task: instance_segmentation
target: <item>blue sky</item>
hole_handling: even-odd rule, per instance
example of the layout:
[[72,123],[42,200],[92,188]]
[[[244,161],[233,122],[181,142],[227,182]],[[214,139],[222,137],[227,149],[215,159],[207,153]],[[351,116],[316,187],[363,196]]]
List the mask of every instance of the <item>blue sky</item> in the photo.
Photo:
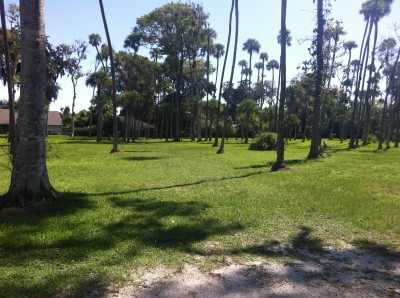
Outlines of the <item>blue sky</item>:
[[[98,0],[82,0],[78,1],[64,0],[46,0],[46,29],[50,42],[56,45],[62,43],[72,44],[76,39],[88,41],[88,36],[92,33],[98,33],[106,40],[99,7]],[[241,50],[244,41],[249,38],[256,38],[261,43],[261,52],[268,52],[270,59],[279,60],[280,48],[276,38],[280,28],[280,10],[281,0],[239,0],[240,15],[239,36],[239,49],[237,61],[244,59],[248,60],[248,54]],[[288,48],[287,59],[288,80],[298,73],[297,66],[304,60],[309,58],[307,50],[315,23],[315,5],[312,0],[288,0],[287,27],[291,32],[293,39],[292,46]],[[137,18],[171,1],[159,0],[103,0],[111,38],[115,50],[122,50],[124,40],[134,26]],[[343,21],[343,25],[347,33],[342,40],[354,40],[360,45],[365,24],[362,17],[358,12],[364,0],[332,0],[332,16]],[[229,12],[231,0],[205,0],[201,1],[193,0],[192,2],[202,4],[205,11],[209,13],[210,26],[215,29],[218,34],[216,42],[226,45]],[[394,0],[391,15],[381,21],[379,39],[394,35],[393,25],[396,21],[400,26],[400,0]],[[51,106],[51,110],[59,110],[64,106],[72,106],[72,84],[69,78],[64,77],[60,82],[62,89],[59,94],[58,100]],[[87,109],[90,105],[92,90],[84,85],[85,78],[81,78],[78,84],[76,110]],[[93,71],[95,50],[89,46],[88,58],[83,65],[83,72]],[[7,98],[6,89],[2,88],[0,92],[0,98]],[[237,68],[235,78],[239,81],[239,68]],[[5,0],[5,5],[19,2]],[[258,54],[253,57],[253,63],[258,62]],[[145,54],[146,50],[141,49],[138,54]],[[272,75],[266,71],[267,79]]]

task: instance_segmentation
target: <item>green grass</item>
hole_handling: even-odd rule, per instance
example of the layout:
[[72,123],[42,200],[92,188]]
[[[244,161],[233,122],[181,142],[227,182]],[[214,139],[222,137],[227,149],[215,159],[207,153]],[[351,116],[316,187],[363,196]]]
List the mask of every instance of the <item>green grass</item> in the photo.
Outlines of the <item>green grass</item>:
[[[318,251],[331,247],[337,248],[348,243],[365,249],[383,251],[397,255],[400,248],[400,149],[377,152],[374,145],[350,151],[346,149],[346,145],[333,141],[326,157],[315,161],[304,161],[310,144],[296,141],[288,146],[285,157],[293,171],[270,172],[269,167],[275,159],[275,152],[247,151],[248,146],[232,140],[227,141],[226,154],[217,155],[210,144],[185,142],[141,141],[131,144],[120,144],[121,154],[109,154],[111,143],[96,144],[92,139],[78,138],[50,137],[51,150],[48,165],[50,178],[59,195],[56,200],[37,204],[27,210],[11,209],[0,211],[0,297],[39,297],[56,295],[81,296],[94,286],[99,287],[124,280],[131,271],[143,266],[179,266],[186,262],[196,262],[195,256],[202,255],[207,259],[219,261],[228,255],[237,257],[258,256],[280,257],[273,248],[281,245],[289,250],[300,248]],[[0,152],[0,192],[7,192],[10,174],[5,168],[8,157]]]

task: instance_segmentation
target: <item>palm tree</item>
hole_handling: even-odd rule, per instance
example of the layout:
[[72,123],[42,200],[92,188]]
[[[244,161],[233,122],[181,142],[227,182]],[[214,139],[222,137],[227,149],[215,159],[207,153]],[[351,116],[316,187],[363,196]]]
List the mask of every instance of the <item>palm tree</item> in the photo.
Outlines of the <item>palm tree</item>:
[[273,98],[275,94],[274,83],[275,83],[274,79],[274,71],[275,69],[279,70],[279,64],[277,60],[273,59],[274,60],[270,60],[267,64],[266,67],[268,71],[272,70],[272,78],[271,91],[272,89],[271,99],[273,100],[275,107],[275,111],[274,120],[275,118],[274,125],[274,129],[276,132],[277,127],[278,119],[277,121],[278,113],[278,101],[277,97],[275,101],[274,102]]
[[[215,86],[216,88],[218,80],[219,64],[219,59],[224,56],[225,53],[223,44],[218,43],[214,45],[213,57],[214,56],[217,60],[216,75],[215,82]],[[207,142],[207,135],[208,137],[208,141],[211,141],[211,131],[210,126],[211,128],[211,121],[209,126],[208,122],[209,110],[210,109],[207,109],[206,114],[206,140]],[[214,89],[214,99],[216,96],[216,92],[217,88]],[[208,91],[207,94],[207,106],[209,105],[208,96]],[[209,67],[209,63],[208,62],[207,67]]]
[[338,21],[335,27],[334,26],[333,37],[334,43],[332,60],[331,62],[330,73],[328,81],[328,87],[327,85],[328,90],[330,88],[331,80],[333,76],[333,72],[335,67],[336,54],[338,50],[338,44],[340,36],[345,35],[346,33],[344,30],[343,26],[340,25]]
[[257,64],[256,62],[254,66],[257,70],[257,83],[261,82],[260,81],[260,70],[263,70],[263,62],[257,62]]
[[224,125],[221,140],[221,144],[219,149],[216,154],[220,154],[224,153],[224,147],[228,122],[228,106],[229,106],[232,94],[233,83],[233,79],[235,68],[238,41],[239,21],[239,15],[238,0],[235,0],[235,18],[236,22],[235,31],[235,35],[234,50],[232,64],[231,69],[231,73],[228,88],[228,95],[227,100],[226,107],[224,111]]
[[243,120],[242,121],[245,129],[245,139],[244,143],[246,144],[248,143],[249,135],[249,130],[250,126],[253,122],[254,125],[254,119],[255,115],[258,110],[257,104],[255,100],[250,98],[246,98],[248,99],[244,99],[238,106],[238,110],[237,108],[239,119]]
[[106,67],[104,63],[104,61],[99,49],[100,46],[102,41],[101,38],[99,34],[91,33],[93,34],[89,35],[89,44],[95,47],[97,54],[97,58],[101,63],[104,71],[106,71]]
[[[285,126],[284,121],[285,113],[286,87],[286,48],[287,44],[281,41],[281,52],[280,61],[281,69],[280,67],[281,79],[280,83],[281,87],[279,106],[278,124],[277,147],[277,158],[275,163],[270,170],[276,171],[286,167],[284,159],[284,145]],[[286,16],[287,0],[282,0],[281,19],[281,31],[283,40],[287,40],[286,20]]]
[[17,205],[24,206],[28,200],[35,201],[55,197],[55,191],[50,183],[47,170],[46,157],[46,127],[45,96],[46,74],[46,44],[45,21],[45,0],[20,0],[20,7],[21,33],[21,40],[22,62],[24,66],[21,71],[21,78],[19,116],[17,125],[18,143],[13,160],[10,186],[7,194],[0,198],[0,206],[11,205]]
[[250,93],[251,85],[251,79],[252,71],[251,73],[252,65],[252,55],[255,51],[255,53],[259,53],[260,47],[261,47],[259,42],[256,40],[252,38],[249,38],[243,45],[243,50],[248,52],[249,54],[249,68],[250,70],[248,88],[248,89]]
[[218,139],[220,130],[219,127],[220,116],[221,102],[222,93],[224,77],[229,50],[231,38],[232,24],[232,18],[233,12],[235,5],[235,0],[232,0],[232,2],[229,19],[229,27],[227,43],[226,50],[226,54],[224,60],[221,77],[220,82],[219,94],[218,99],[217,117],[216,124],[216,130],[215,137],[213,145],[213,147],[218,147]]
[[350,72],[350,66],[352,55],[352,50],[358,47],[357,43],[354,41],[348,41],[343,44],[343,49],[349,53],[349,56],[346,71],[346,94],[347,92],[350,81],[350,76],[349,78]]
[[241,68],[241,75],[240,86],[242,86],[243,78],[244,73],[245,75],[245,71],[243,70],[247,69],[248,65],[246,60],[242,59],[244,60],[240,60],[238,63],[238,64]]
[[[214,51],[213,55],[217,60],[216,74],[215,85],[217,86],[218,77],[219,67],[219,59],[224,56],[225,52],[224,47],[222,44],[218,43],[214,45]],[[215,94],[216,90],[215,88],[214,96],[215,98]]]
[[312,129],[312,137],[310,149],[308,156],[308,159],[315,159],[319,158],[320,154],[319,150],[320,142],[320,135],[321,103],[321,96],[323,76],[323,46],[324,28],[323,5],[323,0],[318,0],[317,3],[317,46],[316,50],[317,54],[317,72],[315,89],[314,102],[314,121]]
[[117,110],[116,87],[115,69],[114,64],[113,51],[109,32],[108,28],[105,14],[102,0],[99,0],[99,3],[101,11],[103,22],[104,28],[106,33],[110,59],[111,68],[112,82],[112,91],[113,113],[113,147],[111,151],[111,153],[119,152],[118,145],[118,133]]

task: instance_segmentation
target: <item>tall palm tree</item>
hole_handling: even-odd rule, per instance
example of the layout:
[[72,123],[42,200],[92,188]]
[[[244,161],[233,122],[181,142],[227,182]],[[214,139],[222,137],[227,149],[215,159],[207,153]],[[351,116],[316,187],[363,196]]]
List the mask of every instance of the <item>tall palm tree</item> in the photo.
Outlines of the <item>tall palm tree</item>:
[[248,52],[249,54],[249,68],[250,70],[248,88],[248,89],[250,93],[251,85],[251,79],[252,71],[251,73],[252,65],[252,57],[253,53],[259,53],[260,47],[261,47],[260,43],[256,40],[252,38],[249,38],[243,45],[243,50]]
[[101,13],[103,21],[104,28],[106,33],[110,59],[111,68],[112,82],[112,91],[113,113],[113,147],[111,151],[111,153],[115,153],[120,151],[118,148],[118,133],[117,110],[116,87],[115,67],[114,64],[114,58],[112,46],[109,32],[108,28],[102,0],[99,0],[100,10],[101,8]]
[[244,70],[247,69],[248,65],[247,61],[243,59],[244,60],[240,60],[238,63],[238,64],[241,68],[241,75],[240,86],[242,86],[243,79],[243,75],[245,74]]
[[19,116],[17,127],[17,133],[18,145],[15,151],[15,155],[13,159],[11,181],[8,193],[0,198],[0,206],[9,205],[17,205],[24,206],[27,201],[32,201],[55,197],[55,192],[50,183],[47,170],[46,157],[46,124],[45,101],[46,71],[46,44],[45,21],[45,0],[20,0],[21,40],[22,62],[24,66],[21,70],[21,78]]
[[314,103],[314,121],[312,129],[312,137],[310,149],[308,156],[308,159],[315,159],[319,158],[320,154],[319,150],[321,130],[320,131],[321,109],[321,96],[323,76],[323,46],[324,28],[323,5],[323,0],[318,0],[317,3],[317,50],[316,48],[317,56],[317,72],[315,88]]
[[[216,74],[215,81],[215,87],[213,96],[215,99],[216,95],[218,79],[219,67],[219,62],[220,58],[224,56],[225,52],[224,47],[224,45],[218,43],[214,45],[213,50],[213,55],[217,60]],[[209,125],[208,121],[209,117],[209,109],[207,108],[206,111],[206,127],[207,125],[206,132],[207,132],[206,137],[206,142],[207,140],[207,135],[208,137],[208,141],[211,141],[211,122]],[[208,98],[208,91],[207,93],[207,107],[208,107],[209,103]],[[207,64],[208,66],[209,68],[209,64]]]
[[264,66],[262,62],[257,62],[257,64],[256,62],[254,66],[257,70],[257,83],[261,82],[260,81],[260,71],[263,70],[263,66]]
[[275,84],[275,79],[274,72],[275,74],[275,69],[279,70],[279,64],[277,60],[273,59],[274,60],[271,60],[267,63],[266,68],[268,71],[272,70],[272,81],[271,88],[272,90],[271,99],[274,103],[274,108],[275,112],[274,117],[274,128],[275,132],[277,128],[278,119],[277,121],[278,115],[278,97],[274,102],[273,98],[275,94],[275,89],[274,82]]
[[358,47],[357,43],[354,41],[348,41],[343,44],[344,51],[345,49],[346,53],[347,51],[349,56],[346,71],[346,91],[346,95],[350,82],[350,66],[352,55],[352,50]]
[[[217,42],[214,47],[214,51],[213,55],[217,60],[216,75],[215,82],[216,87],[217,85],[219,69],[219,59],[224,56],[225,52],[224,47],[225,46]],[[215,94],[214,92],[214,96],[215,98]],[[216,88],[215,90],[217,90]]]
[[[286,167],[284,159],[284,145],[285,126],[284,121],[285,113],[286,87],[286,50],[287,42],[281,42],[281,53],[280,62],[281,66],[280,70],[281,74],[281,87],[279,105],[278,127],[277,144],[277,156],[275,164],[272,166],[271,170],[276,171]],[[286,17],[287,4],[287,0],[282,0],[281,17],[281,36],[283,40],[287,40]]]
[[239,117],[242,121],[245,129],[245,139],[244,143],[246,144],[248,143],[249,135],[249,130],[251,123],[254,123],[254,117],[258,109],[257,104],[255,100],[250,98],[247,98],[242,101],[238,106],[237,112]]
[[[261,80],[261,84],[263,88],[263,92],[260,104],[260,105],[261,110],[264,103],[264,94],[265,96],[264,89],[264,77],[265,79],[264,73],[266,65],[265,64],[268,60],[268,54],[267,52],[263,52],[261,53],[260,54],[260,58],[262,62],[262,69]],[[260,118],[261,120],[261,117]]]
[[228,88],[228,95],[226,105],[224,112],[224,125],[221,139],[221,143],[220,147],[217,152],[217,154],[221,154],[224,153],[224,148],[226,133],[227,128],[228,108],[232,94],[233,83],[233,79],[235,68],[238,41],[239,19],[239,15],[238,0],[234,0],[235,2],[235,26],[235,34],[234,49],[232,62],[231,73]]
[[232,3],[229,18],[229,26],[227,43],[226,50],[226,54],[224,60],[221,77],[220,81],[220,85],[218,99],[217,117],[216,122],[216,128],[215,137],[213,145],[213,147],[218,147],[218,141],[220,130],[219,125],[220,117],[221,101],[223,85],[225,70],[226,68],[227,58],[229,51],[232,29],[232,19],[233,13],[235,6],[235,0],[232,0]]

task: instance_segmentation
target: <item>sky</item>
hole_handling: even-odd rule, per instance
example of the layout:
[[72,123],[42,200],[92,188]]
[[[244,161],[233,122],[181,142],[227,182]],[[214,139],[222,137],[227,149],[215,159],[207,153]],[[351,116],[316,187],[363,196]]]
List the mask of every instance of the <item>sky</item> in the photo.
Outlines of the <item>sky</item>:
[[[88,41],[88,36],[93,33],[97,33],[106,41],[98,0],[46,0],[46,33],[49,37],[49,41],[54,45],[63,43],[72,44],[76,40]],[[277,42],[277,36],[280,29],[281,0],[239,0],[239,38],[237,62],[243,59],[249,60],[249,55],[242,50],[243,44],[248,38],[255,38],[261,45],[260,52],[267,52],[270,60],[274,59],[279,61],[280,51],[280,46]],[[292,46],[287,49],[287,76],[288,80],[294,77],[301,71],[297,69],[302,61],[309,59],[308,49],[315,25],[316,5],[312,0],[287,0],[287,27],[293,37]],[[171,1],[161,0],[103,0],[104,6],[113,47],[116,51],[123,50],[123,43],[136,23],[136,19]],[[341,38],[345,41],[354,40],[360,46],[365,24],[362,16],[358,13],[364,0],[332,0],[332,17],[342,21],[347,34]],[[202,4],[204,9],[209,15],[210,27],[214,29],[218,35],[215,42],[226,45],[228,32],[228,25],[231,0],[192,0],[191,2]],[[380,24],[379,41],[394,34],[393,24],[400,25],[400,0],[394,0],[390,16],[384,18]],[[71,106],[73,97],[71,80],[67,76],[59,80],[61,87],[58,98],[49,108],[54,111],[60,111],[61,107]],[[89,108],[92,95],[92,89],[85,86],[84,76],[78,82],[76,105],[75,111]],[[89,45],[87,57],[83,64],[83,72],[87,73],[94,70],[95,58],[95,49]],[[0,99],[7,99],[7,88],[0,87]],[[259,62],[259,54],[253,54],[252,64]],[[239,66],[235,71],[235,81],[240,81]],[[19,3],[15,0],[5,0],[6,7],[11,3]],[[146,49],[140,49],[139,54],[146,55]],[[266,79],[271,79],[271,73],[265,72]],[[229,79],[229,74],[225,74],[225,81]],[[190,2],[182,0],[179,2]]]

